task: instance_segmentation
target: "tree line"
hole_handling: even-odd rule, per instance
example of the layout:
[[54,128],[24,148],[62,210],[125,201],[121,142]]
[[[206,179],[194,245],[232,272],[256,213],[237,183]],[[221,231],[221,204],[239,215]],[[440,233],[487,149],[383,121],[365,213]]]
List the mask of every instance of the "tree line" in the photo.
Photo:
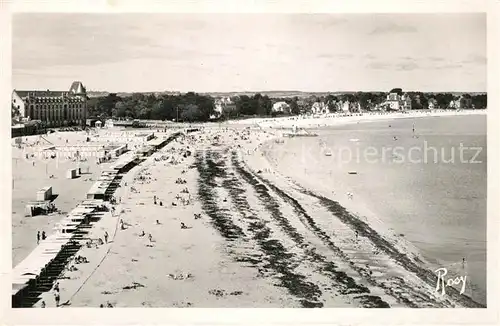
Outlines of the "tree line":
[[[113,93],[103,97],[90,98],[88,101],[89,115],[94,117],[107,118],[120,118],[187,121],[207,121],[216,114],[215,107],[215,99],[208,95],[203,95],[192,92],[178,95],[162,95],[134,93],[130,96],[120,97]],[[308,113],[315,102],[322,102],[326,104],[330,112],[334,112],[338,109],[337,103],[347,101],[360,104],[361,109],[365,111],[373,110],[387,99],[387,93],[381,92],[358,92],[346,94],[319,96],[313,95],[304,98],[292,97],[272,99],[266,95],[256,94],[252,96],[244,95],[231,97],[232,105],[223,105],[222,118],[231,119],[252,116],[273,116],[280,113],[272,112],[273,103],[281,101],[287,103],[290,107],[290,115]],[[435,101],[436,106],[444,109],[448,108],[451,101],[458,98],[451,93],[439,93],[405,92],[410,96],[413,109],[423,109],[427,108],[431,99]],[[464,98],[470,98],[473,106],[477,109],[487,108],[487,94],[464,94]],[[396,88],[390,91],[403,94],[401,88]]]

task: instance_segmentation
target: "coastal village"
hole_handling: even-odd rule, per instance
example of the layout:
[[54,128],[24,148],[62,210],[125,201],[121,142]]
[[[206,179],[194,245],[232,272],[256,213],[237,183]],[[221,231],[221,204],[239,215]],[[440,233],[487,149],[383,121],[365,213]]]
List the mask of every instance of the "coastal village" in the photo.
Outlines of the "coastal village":
[[[419,264],[419,256],[400,238],[362,221],[346,211],[337,202],[299,187],[280,174],[265,158],[265,147],[282,145],[284,132],[271,124],[269,119],[216,123],[156,121],[135,122],[89,116],[87,91],[81,82],[74,82],[68,92],[13,91],[13,104],[19,112],[17,119],[22,126],[12,136],[13,174],[13,258],[12,307],[60,307],[83,306],[107,308],[116,307],[233,307],[241,306],[285,307],[322,307],[335,306],[368,307],[468,307],[479,305],[451,288],[447,297],[434,296],[435,276]],[[314,101],[309,109],[312,115],[323,115],[330,119],[359,119],[361,112],[360,103],[346,101],[334,102]],[[411,99],[407,94],[390,93],[379,107],[401,113],[412,109]],[[215,99],[215,111],[220,113],[236,107],[231,97]],[[272,112],[289,113],[290,105],[283,100],[272,103]],[[471,108],[470,98],[460,97],[453,101],[453,109]],[[45,129],[29,129],[37,119],[45,122]],[[333,105],[340,114],[330,116]],[[347,203],[354,202],[353,195],[348,193]],[[330,231],[335,230],[335,241]]]
[[[333,114],[338,115],[379,112],[407,112],[418,111],[455,110],[486,109],[486,97],[482,94],[472,96],[468,94],[455,95],[449,94],[439,94],[439,101],[431,94],[419,94],[413,95],[398,88],[386,93],[364,93],[337,95],[330,94],[319,96],[313,95],[305,97],[263,97],[259,94],[254,96],[265,100],[264,108],[258,111],[260,116],[286,116],[319,117]],[[45,132],[47,128],[62,127],[93,127],[97,124],[103,125],[106,119],[141,119],[141,117],[127,116],[118,116],[114,117],[99,113],[96,103],[105,97],[96,98],[80,81],[74,81],[68,91],[36,90],[12,90],[12,136],[36,134],[41,128]],[[207,98],[212,103],[205,109],[209,111],[206,121],[217,121],[230,119],[246,112],[245,108],[244,96],[216,96]],[[177,107],[174,121],[192,120],[188,118],[182,119],[184,112],[192,108]],[[154,99],[161,100],[163,94],[150,94]],[[195,121],[204,121],[203,118],[195,118]],[[256,116],[247,113],[246,118]],[[246,100],[251,101],[253,99],[246,96]],[[108,93],[107,97],[116,96]],[[148,97],[148,103],[152,103]]]

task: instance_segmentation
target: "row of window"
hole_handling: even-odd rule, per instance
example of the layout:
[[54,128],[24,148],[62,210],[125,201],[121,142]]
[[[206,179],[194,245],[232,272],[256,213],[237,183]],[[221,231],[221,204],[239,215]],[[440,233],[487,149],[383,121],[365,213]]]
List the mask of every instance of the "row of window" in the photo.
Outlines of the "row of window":
[[[30,108],[33,109],[63,109],[63,105],[30,105]],[[70,105],[65,104],[64,107],[65,108],[83,108],[84,106],[84,104],[82,103],[80,104],[68,104]]]
[[74,110],[68,111],[66,115],[65,113],[64,115],[62,111],[47,111],[49,112],[34,110],[32,114],[31,118],[35,120],[59,120],[59,121],[67,119],[71,120],[78,119],[84,119],[84,114],[83,110]]

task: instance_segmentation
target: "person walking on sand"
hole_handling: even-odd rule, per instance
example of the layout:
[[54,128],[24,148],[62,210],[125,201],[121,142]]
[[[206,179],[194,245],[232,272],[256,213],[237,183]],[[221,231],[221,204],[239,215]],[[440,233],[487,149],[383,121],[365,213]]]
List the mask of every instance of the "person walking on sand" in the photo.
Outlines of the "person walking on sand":
[[37,234],[37,244],[39,244],[40,240],[40,231],[38,231]]
[[59,291],[56,291],[54,294],[56,305],[56,307],[59,307],[60,300],[60,296]]
[[42,240],[45,240],[46,238],[46,236],[45,231],[42,231]]
[[104,235],[105,241],[105,243],[108,243],[108,232],[106,231]]
[[149,233],[148,236],[150,242],[154,241],[153,240],[151,233]]

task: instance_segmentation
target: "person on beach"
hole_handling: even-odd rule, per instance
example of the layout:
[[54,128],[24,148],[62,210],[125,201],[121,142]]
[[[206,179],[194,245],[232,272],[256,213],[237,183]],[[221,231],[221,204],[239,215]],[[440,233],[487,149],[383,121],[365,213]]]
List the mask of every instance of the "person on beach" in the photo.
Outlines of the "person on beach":
[[159,225],[161,224],[158,219],[157,221],[156,219],[156,224]]
[[187,227],[182,221],[181,224],[181,229],[187,229]]
[[58,291],[57,290],[54,294],[56,305],[56,307],[59,307],[60,299],[60,295]]
[[152,242],[153,242],[153,239],[151,233],[149,233],[148,236],[149,241]]
[[46,308],[46,304],[45,301],[42,301],[41,306],[41,308]]
[[108,243],[108,232],[106,231],[104,235],[105,241],[105,243]]
[[139,236],[141,237],[145,236],[145,233],[143,229],[142,232]]
[[39,244],[40,240],[40,231],[38,231],[37,234],[37,244]]
[[45,241],[46,237],[45,231],[42,231],[42,237],[41,235],[43,241],[44,239]]
[[59,292],[60,288],[59,290],[59,282],[56,282],[55,286],[54,284],[54,290],[58,292]]

